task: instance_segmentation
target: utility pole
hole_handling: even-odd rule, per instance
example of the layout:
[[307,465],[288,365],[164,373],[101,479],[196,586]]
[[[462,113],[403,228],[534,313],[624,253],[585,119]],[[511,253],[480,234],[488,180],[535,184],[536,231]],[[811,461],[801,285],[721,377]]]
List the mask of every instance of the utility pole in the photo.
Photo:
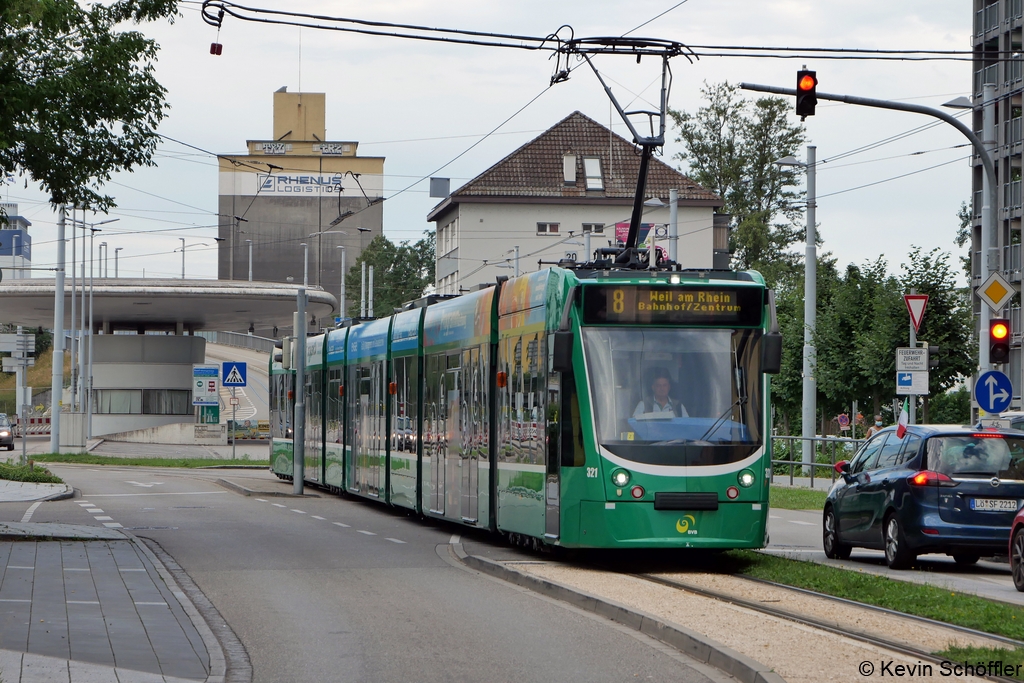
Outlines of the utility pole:
[[373,318],[374,316],[374,266],[370,265],[368,271],[369,278],[368,283],[368,304],[367,309],[368,317]]
[[337,246],[336,248],[341,250],[341,272],[340,295],[340,318],[343,320],[348,318],[347,313],[346,290],[346,250],[345,246]]
[[296,341],[298,347],[296,351],[295,396],[294,417],[293,462],[293,494],[300,496],[304,494],[304,451],[305,429],[305,396],[306,338],[306,289],[303,287],[298,290],[297,300]]
[[678,189],[669,189],[670,208],[669,229],[669,258],[672,262],[676,262],[678,257]]
[[55,273],[55,289],[52,366],[51,381],[51,431],[50,450],[54,453],[60,453],[60,419],[62,404],[64,357],[64,278],[65,256],[65,230],[66,208],[61,205],[58,216],[56,241],[57,249],[57,269]]

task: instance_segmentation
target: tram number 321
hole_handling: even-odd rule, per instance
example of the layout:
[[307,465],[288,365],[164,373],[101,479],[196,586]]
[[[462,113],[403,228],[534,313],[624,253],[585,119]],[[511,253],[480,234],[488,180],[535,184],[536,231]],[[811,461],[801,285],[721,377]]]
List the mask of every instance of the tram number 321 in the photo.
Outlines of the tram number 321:
[[594,467],[587,467],[586,472],[587,478],[598,478],[598,468]]

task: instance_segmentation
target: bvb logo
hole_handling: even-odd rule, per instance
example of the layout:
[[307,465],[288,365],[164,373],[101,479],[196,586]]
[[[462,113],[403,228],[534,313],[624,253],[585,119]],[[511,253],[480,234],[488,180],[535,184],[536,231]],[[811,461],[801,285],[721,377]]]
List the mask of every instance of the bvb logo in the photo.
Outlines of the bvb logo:
[[[695,523],[695,518],[691,515],[687,515],[676,521],[676,529],[680,534],[684,534],[691,532],[690,525]],[[696,533],[696,529],[692,529],[692,533]]]

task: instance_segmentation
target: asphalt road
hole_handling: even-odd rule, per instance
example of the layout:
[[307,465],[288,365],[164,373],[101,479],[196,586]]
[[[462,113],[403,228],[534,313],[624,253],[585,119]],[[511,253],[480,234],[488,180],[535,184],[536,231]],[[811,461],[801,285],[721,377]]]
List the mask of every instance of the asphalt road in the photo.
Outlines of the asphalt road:
[[1024,605],[1024,594],[1014,589],[1008,563],[982,561],[972,567],[958,567],[950,556],[935,554],[922,555],[911,570],[890,570],[886,565],[883,551],[858,548],[854,548],[849,561],[827,560],[822,549],[822,513],[818,511],[774,509],[770,511],[769,528],[770,542],[767,550],[796,558],[917,582],[943,586],[952,590],[973,593],[993,599]]
[[[216,477],[226,477],[253,489],[291,491],[265,471],[185,471],[179,470],[57,465],[52,469],[83,493],[84,499],[101,506],[108,517],[138,535],[154,539],[188,572],[242,640],[252,661],[256,681],[516,681],[656,681],[695,682],[724,677],[635,632],[469,570],[452,560],[448,544],[460,528],[434,525],[365,502],[324,495],[318,498],[245,497],[214,484]],[[43,503],[31,520],[84,524],[97,523],[75,500]],[[28,505],[0,504],[1,520],[20,521]]]

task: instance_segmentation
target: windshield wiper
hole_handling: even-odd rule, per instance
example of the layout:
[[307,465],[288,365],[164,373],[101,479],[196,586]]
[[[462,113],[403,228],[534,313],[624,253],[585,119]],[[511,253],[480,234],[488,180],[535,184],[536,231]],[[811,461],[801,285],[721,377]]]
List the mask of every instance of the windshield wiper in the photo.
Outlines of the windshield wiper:
[[741,406],[746,402],[747,398],[746,396],[741,396],[727,408],[698,440],[699,441],[705,440],[709,435],[714,433],[724,422],[735,407]]

